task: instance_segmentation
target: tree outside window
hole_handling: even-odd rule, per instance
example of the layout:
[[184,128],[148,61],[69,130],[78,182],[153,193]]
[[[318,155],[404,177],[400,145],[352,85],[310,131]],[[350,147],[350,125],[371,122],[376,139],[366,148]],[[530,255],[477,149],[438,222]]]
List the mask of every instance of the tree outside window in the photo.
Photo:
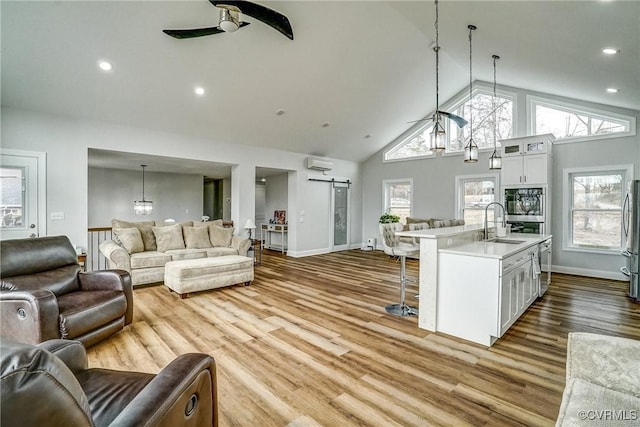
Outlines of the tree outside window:
[[[496,96],[495,105],[491,95],[481,93],[477,93],[473,98],[472,103],[468,100],[461,105],[456,109],[452,113],[467,119],[473,117],[473,122],[468,124],[464,128],[459,128],[454,124],[450,124],[449,129],[450,140],[449,151],[453,152],[458,151],[463,151],[470,137],[471,127],[473,127],[473,138],[479,149],[488,148],[493,148],[494,134],[494,128],[496,131],[496,145],[500,147],[499,140],[511,138],[513,133],[513,103],[510,99],[502,97]],[[494,104],[495,106],[495,116],[494,113]]]
[[622,247],[622,212],[624,181],[624,173],[607,173],[605,174],[575,174],[571,175],[572,197],[571,222],[571,245],[577,247],[615,249]]

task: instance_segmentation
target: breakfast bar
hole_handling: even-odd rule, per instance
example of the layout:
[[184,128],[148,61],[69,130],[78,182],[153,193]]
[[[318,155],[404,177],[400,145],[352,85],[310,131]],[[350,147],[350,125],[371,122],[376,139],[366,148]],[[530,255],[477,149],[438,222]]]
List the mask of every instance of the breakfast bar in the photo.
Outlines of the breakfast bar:
[[418,326],[429,331],[444,333],[488,346],[492,345],[517,319],[539,295],[539,274],[538,245],[550,241],[551,235],[529,234],[512,234],[506,237],[483,240],[485,227],[478,225],[466,225],[455,227],[397,232],[398,236],[420,238],[419,292],[420,296]]

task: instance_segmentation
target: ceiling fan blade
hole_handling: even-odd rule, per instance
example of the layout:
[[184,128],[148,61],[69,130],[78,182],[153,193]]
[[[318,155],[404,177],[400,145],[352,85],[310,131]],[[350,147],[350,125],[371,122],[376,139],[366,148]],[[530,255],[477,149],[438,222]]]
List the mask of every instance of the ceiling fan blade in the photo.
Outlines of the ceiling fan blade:
[[[199,37],[211,35],[220,33],[224,32],[221,28],[216,26],[217,27],[211,27],[191,29],[164,30],[162,31],[168,35],[178,39],[183,39]],[[245,22],[240,22],[240,28],[250,24]]]
[[240,0],[209,0],[214,6],[224,8],[228,5],[230,10],[239,10],[240,12],[258,20],[272,27],[293,41],[293,31],[290,23],[287,17],[273,10],[258,4],[252,2]]
[[442,111],[438,111],[436,112],[448,118],[456,123],[458,127],[462,128],[463,127],[468,124],[467,120],[461,117],[451,113]]

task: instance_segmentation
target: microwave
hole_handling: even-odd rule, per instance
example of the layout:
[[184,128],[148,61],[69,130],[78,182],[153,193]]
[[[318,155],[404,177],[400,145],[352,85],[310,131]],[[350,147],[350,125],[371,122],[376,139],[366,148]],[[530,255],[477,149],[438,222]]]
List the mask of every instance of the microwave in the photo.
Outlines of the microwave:
[[504,205],[506,213],[506,217],[507,221],[545,222],[545,189],[541,187],[535,188],[510,188],[504,190]]

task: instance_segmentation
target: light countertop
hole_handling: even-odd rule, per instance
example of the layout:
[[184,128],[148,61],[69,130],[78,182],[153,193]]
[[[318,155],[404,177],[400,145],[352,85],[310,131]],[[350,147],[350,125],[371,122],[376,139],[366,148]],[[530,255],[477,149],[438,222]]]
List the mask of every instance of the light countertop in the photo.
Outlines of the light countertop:
[[420,230],[395,232],[395,235],[403,237],[415,237],[420,238],[435,239],[439,237],[449,237],[468,232],[484,230],[484,226],[481,224],[470,224],[470,225],[436,228]]
[[439,250],[439,253],[445,253],[481,257],[502,259],[521,251],[529,247],[537,244],[553,236],[549,234],[534,234],[512,233],[509,235],[498,239],[510,241],[517,241],[522,243],[503,243],[487,241],[476,241]]

